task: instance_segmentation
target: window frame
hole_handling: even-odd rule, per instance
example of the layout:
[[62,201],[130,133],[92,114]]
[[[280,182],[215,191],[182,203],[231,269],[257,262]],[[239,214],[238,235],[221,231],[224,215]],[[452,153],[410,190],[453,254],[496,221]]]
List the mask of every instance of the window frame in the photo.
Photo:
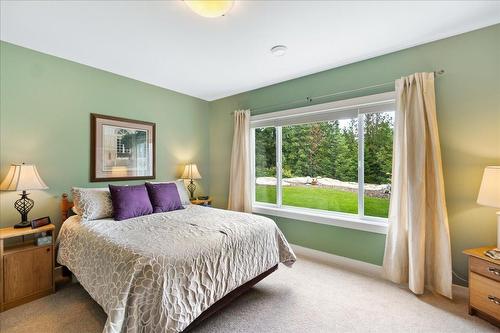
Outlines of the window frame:
[[[252,210],[255,213],[330,225],[378,233],[386,234],[388,227],[388,219],[364,215],[364,113],[377,113],[386,111],[389,106],[395,110],[395,91],[390,92],[320,104],[259,115],[251,116],[250,124],[250,143]],[[342,112],[352,112],[354,109],[357,113],[358,127],[358,214],[354,214],[316,209],[282,205],[282,188],[281,184],[282,174],[282,126],[294,125],[293,119],[299,119],[295,125],[303,124],[309,117],[313,122],[329,120],[313,120],[331,117],[334,118]],[[276,132],[276,203],[257,202],[255,195],[255,128],[274,127]],[[289,122],[285,125],[281,124],[283,120]]]

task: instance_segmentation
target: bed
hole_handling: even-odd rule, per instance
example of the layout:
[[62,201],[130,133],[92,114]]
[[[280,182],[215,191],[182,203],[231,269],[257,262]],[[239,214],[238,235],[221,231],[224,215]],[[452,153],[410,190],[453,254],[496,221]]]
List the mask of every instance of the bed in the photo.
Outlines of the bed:
[[[290,267],[295,261],[295,255],[283,235],[272,220],[261,216],[193,205],[189,205],[185,209],[143,216],[115,222],[112,218],[84,221],[77,215],[66,218],[59,233],[57,261],[72,272],[91,297],[102,307],[108,316],[103,332],[174,332],[189,331],[203,320],[276,269],[280,262]],[[62,205],[63,219],[71,204],[65,196]]]

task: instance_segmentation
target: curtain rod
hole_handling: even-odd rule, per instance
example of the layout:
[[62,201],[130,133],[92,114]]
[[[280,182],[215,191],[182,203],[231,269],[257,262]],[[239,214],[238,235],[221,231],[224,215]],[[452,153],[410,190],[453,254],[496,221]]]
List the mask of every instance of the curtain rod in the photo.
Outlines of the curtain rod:
[[[395,81],[389,81],[391,82],[386,82],[355,89],[348,90],[322,95],[312,97],[308,95],[305,99],[306,102],[311,103],[315,100],[347,93],[355,92],[364,90],[374,88],[385,86],[390,84],[394,84]],[[280,104],[270,105],[255,108],[251,109],[251,112],[258,111],[266,109],[271,108],[271,109],[295,104],[300,102],[304,102],[304,99],[298,99],[293,101]],[[445,70],[441,69],[433,72],[436,76],[445,74]],[[233,111],[231,114],[235,113]]]

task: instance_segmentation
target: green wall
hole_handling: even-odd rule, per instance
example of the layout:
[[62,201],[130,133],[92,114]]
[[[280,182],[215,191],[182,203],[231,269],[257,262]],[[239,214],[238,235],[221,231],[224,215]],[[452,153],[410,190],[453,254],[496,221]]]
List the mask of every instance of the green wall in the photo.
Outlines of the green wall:
[[[59,196],[74,186],[104,187],[107,183],[89,183],[90,155],[90,113],[98,113],[154,122],[157,126],[156,151],[157,156],[156,171],[158,180],[167,180],[179,178],[184,163],[191,161],[198,163],[200,172],[205,178],[199,183],[202,187],[197,194],[208,193],[209,158],[208,149],[208,102],[202,100],[51,56],[7,43],[0,43],[0,177],[4,177],[11,162],[30,162],[37,165],[38,170],[50,189],[46,191],[33,191],[31,196],[35,201],[35,206],[30,213],[31,218],[49,215],[55,223],[59,225]],[[18,196],[15,192],[1,192],[0,197],[0,226],[8,226],[18,223],[19,215],[12,205]],[[126,184],[135,182],[116,182]]]
[[[495,209],[478,206],[475,202],[483,170],[486,165],[500,165],[500,42],[500,24],[490,27],[360,62],[225,98],[210,103],[210,189],[216,206],[225,208],[227,201],[229,166],[232,137],[232,118],[230,112],[237,109],[253,108],[284,103],[306,96],[317,96],[339,91],[344,91],[390,81],[415,72],[444,69],[446,74],[437,78],[436,85],[437,107],[451,235],[454,270],[462,276],[466,276],[466,258],[460,252],[466,248],[494,244],[496,239]],[[316,249],[376,264],[382,264],[385,240],[384,235],[281,218],[274,218],[290,242]],[[340,95],[335,99],[343,99],[393,90],[386,85],[385,89],[374,89],[352,94]],[[317,103],[332,101],[323,99],[313,101]]]
[[[31,191],[35,204],[30,217],[49,215],[59,225],[59,195],[74,186],[106,186],[106,183],[89,183],[90,133],[89,113],[99,113],[157,122],[157,180],[178,179],[184,162],[197,162],[203,177],[198,194],[211,193],[216,207],[226,207],[232,131],[232,110],[285,103],[298,98],[348,90],[385,82],[419,71],[445,70],[446,74],[436,80],[437,104],[452,245],[454,269],[462,276],[466,276],[466,259],[460,252],[465,248],[495,243],[496,234],[494,209],[478,206],[475,201],[483,169],[487,165],[500,164],[500,42],[500,24],[491,27],[349,65],[211,102],[201,100],[72,62],[2,42],[0,48],[0,177],[5,176],[10,162],[34,162],[50,189],[46,191]],[[382,263],[385,235],[313,223],[273,217],[292,243],[376,264]],[[13,225],[20,217],[12,206],[16,193],[3,191],[0,195],[0,226]],[[389,91],[390,87],[366,90],[361,93],[340,95],[336,100]],[[334,99],[314,100],[320,104]]]

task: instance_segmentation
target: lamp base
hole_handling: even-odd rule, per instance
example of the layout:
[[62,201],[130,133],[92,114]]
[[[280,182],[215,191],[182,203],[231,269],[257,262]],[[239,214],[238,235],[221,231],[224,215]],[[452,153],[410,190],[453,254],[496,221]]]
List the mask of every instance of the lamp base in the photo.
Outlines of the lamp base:
[[20,228],[31,227],[31,222],[29,221],[23,221],[14,225],[14,228]]
[[193,179],[191,179],[189,185],[188,183],[187,189],[189,190],[190,194],[190,198],[191,200],[195,200],[196,198],[194,197],[194,193],[196,189],[196,185],[194,184]]
[[28,221],[28,214],[34,205],[34,201],[28,197],[29,194],[24,190],[23,190],[21,195],[21,198],[15,201],[14,205],[16,209],[17,209],[21,216],[21,221],[23,221],[19,223],[20,227],[25,227],[30,225]]

